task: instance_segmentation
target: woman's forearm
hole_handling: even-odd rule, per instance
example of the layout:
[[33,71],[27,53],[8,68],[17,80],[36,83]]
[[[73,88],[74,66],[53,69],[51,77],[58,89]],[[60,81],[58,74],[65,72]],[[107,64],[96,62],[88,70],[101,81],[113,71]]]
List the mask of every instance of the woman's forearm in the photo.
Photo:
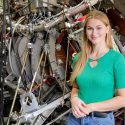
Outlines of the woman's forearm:
[[99,112],[111,111],[119,109],[123,107],[125,107],[125,97],[121,96],[117,96],[111,99],[106,101],[100,102],[89,104],[88,105],[92,110],[93,111],[101,111]]
[[78,96],[78,88],[72,88],[71,94],[71,98],[76,97],[74,96]]

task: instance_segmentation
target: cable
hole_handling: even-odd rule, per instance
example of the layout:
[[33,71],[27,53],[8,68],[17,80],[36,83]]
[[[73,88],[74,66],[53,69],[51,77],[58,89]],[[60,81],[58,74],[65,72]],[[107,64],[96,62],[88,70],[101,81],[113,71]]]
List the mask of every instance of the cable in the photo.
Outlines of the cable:
[[55,122],[63,116],[72,111],[70,110],[72,109],[68,109],[68,110],[60,115],[59,116],[48,123],[45,125],[50,125]]
[[[33,0],[24,7],[15,12],[12,12],[11,14],[15,14],[21,11],[22,11],[28,7],[34,0]],[[11,15],[9,14],[11,13],[7,13],[6,15]]]
[[[17,88],[16,89],[13,101],[11,107],[8,120],[7,121],[7,125],[9,125],[10,121],[10,120],[12,113],[15,103],[17,96],[19,88],[19,87],[21,80],[21,76],[20,76],[18,80]],[[24,59],[24,61],[21,72],[21,75],[23,74],[26,62],[28,54],[28,50]]]
[[[14,33],[16,28],[19,24],[21,22],[24,20],[24,17],[21,17],[17,22],[15,25],[15,26],[12,31],[12,35],[10,39],[9,48],[9,60],[11,69],[14,74],[18,74],[14,71],[12,64],[12,60],[11,57],[12,49],[13,41]],[[14,46],[13,49],[14,51]]]
[[3,20],[2,31],[1,35],[2,34],[1,40],[1,44],[0,48],[1,46],[0,53],[0,72],[1,70],[0,75],[0,125],[5,125],[4,120],[4,113],[3,115],[4,107],[4,101],[3,103],[4,97],[3,93],[4,87],[4,73],[5,75],[4,69],[5,71],[4,67],[6,63],[6,59],[5,61],[6,57],[6,49],[5,45],[6,41],[6,16],[5,12],[6,10],[6,6],[8,1],[3,1]]

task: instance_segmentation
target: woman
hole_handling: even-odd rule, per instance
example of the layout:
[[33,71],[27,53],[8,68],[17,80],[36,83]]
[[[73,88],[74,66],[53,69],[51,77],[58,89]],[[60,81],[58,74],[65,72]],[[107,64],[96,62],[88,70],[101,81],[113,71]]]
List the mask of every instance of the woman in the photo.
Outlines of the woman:
[[115,125],[114,117],[112,111],[120,108],[125,107],[125,59],[123,55],[116,51],[111,48],[113,48],[111,36],[111,27],[109,21],[107,17],[103,12],[95,10],[92,10],[88,15],[84,23],[84,29],[83,33],[84,37],[84,41],[81,50],[81,52],[76,55],[73,60],[73,64],[75,64],[73,73],[72,73],[70,82],[73,83],[73,87],[71,93],[71,100],[72,112],[69,116],[67,121],[67,125]]

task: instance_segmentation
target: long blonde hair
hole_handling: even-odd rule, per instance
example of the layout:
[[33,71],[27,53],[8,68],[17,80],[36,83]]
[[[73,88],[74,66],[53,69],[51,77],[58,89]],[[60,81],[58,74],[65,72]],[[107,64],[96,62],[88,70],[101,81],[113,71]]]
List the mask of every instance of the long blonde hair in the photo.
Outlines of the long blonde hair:
[[99,20],[105,24],[105,26],[108,26],[109,28],[109,30],[107,34],[106,35],[105,42],[106,40],[106,45],[109,49],[113,48],[112,40],[111,35],[112,37],[112,32],[109,20],[106,14],[102,12],[97,10],[94,10],[90,12],[85,20],[83,24],[84,29],[83,32],[83,41],[81,45],[81,52],[77,61],[75,65],[74,71],[73,71],[71,75],[70,80],[71,83],[75,83],[75,80],[76,78],[81,72],[84,68],[84,66],[85,66],[88,59],[88,56],[91,52],[92,54],[93,48],[92,44],[88,39],[86,33],[86,27],[87,23],[89,20],[95,18],[93,19],[97,19]]

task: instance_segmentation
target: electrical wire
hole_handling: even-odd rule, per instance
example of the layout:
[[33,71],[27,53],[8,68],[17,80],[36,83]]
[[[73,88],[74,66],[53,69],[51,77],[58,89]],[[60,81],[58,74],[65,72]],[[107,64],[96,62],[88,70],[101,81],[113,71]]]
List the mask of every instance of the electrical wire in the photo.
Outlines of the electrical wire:
[[[9,125],[11,116],[15,103],[17,96],[19,88],[19,87],[21,80],[21,76],[20,76],[18,80],[18,84],[16,89],[13,101],[11,107],[8,120],[7,121],[7,125]],[[28,54],[28,50],[24,59],[24,61],[21,72],[21,75],[23,74],[26,62]]]
[[[12,12],[11,14],[15,14],[20,12],[21,11],[22,11],[28,7],[34,0],[30,0],[32,1],[29,3],[24,7],[20,9],[15,12]],[[9,14],[11,13],[7,13],[6,15],[11,15]]]
[[[13,29],[12,33],[12,37],[10,38],[9,47],[8,54],[9,52],[9,61],[12,72],[17,75],[17,74],[14,70],[13,68],[11,55],[12,51],[12,44],[14,35],[16,28],[24,19],[24,17],[21,17],[17,22],[15,25],[15,27]],[[13,48],[13,50],[14,50],[14,49]]]
[[97,9],[98,11],[100,9],[102,2],[101,0],[98,0],[99,4],[99,5]]
[[[32,92],[32,90],[35,80],[38,70],[40,66],[42,60],[45,52],[43,51],[40,58],[36,71],[34,74],[31,84],[31,85],[28,92],[30,92],[28,93]],[[20,121],[17,121],[19,122],[15,125],[19,125],[20,123]],[[22,106],[20,112],[21,114],[22,112]],[[27,103],[28,99],[28,97],[26,100]],[[7,125],[8,125],[8,124],[7,123]]]
[[72,11],[79,7],[80,6],[84,3],[85,3],[85,0],[83,0],[83,1],[74,7],[72,7],[67,11]]
[[8,3],[7,2],[9,1],[3,1],[3,21],[2,30],[1,43],[0,58],[0,69],[1,67],[0,71],[1,69],[0,76],[0,125],[5,125],[4,118],[4,113],[3,115],[4,107],[4,101],[3,103],[4,99],[4,95],[3,93],[4,87],[4,68],[6,60],[5,61],[6,57],[6,50],[5,46],[6,40],[6,16],[5,11],[6,13],[6,7]]
[[59,116],[48,123],[45,125],[50,125],[59,119],[63,116],[72,111],[71,110],[70,108],[69,110],[68,110],[60,115]]
[[44,71],[45,73],[45,68],[47,57],[46,52],[45,55],[45,60],[44,61],[42,74],[40,86],[39,94],[38,99],[40,103],[41,93],[43,83],[42,79],[43,81]]

